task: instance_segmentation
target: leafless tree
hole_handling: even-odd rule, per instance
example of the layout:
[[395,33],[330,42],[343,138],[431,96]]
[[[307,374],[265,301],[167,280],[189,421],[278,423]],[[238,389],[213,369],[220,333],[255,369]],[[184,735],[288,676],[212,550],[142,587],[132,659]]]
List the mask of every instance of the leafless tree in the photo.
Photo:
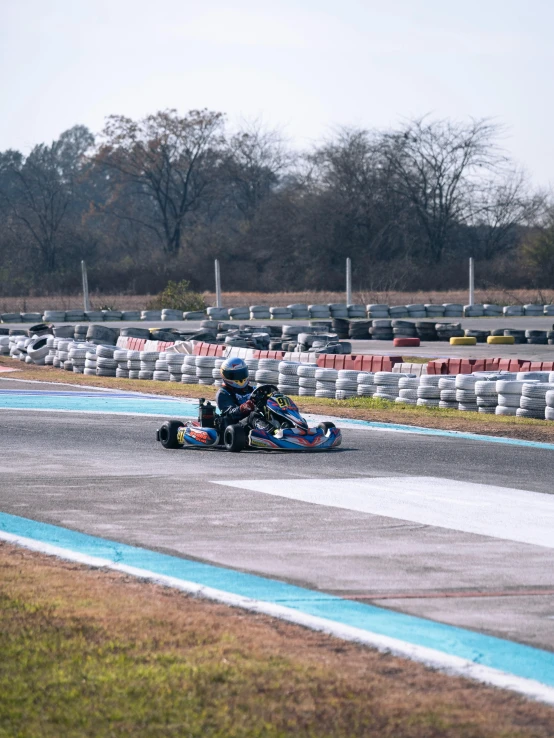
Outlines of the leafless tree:
[[9,176],[0,187],[0,194],[9,212],[8,226],[21,228],[28,233],[40,253],[42,269],[50,273],[56,270],[62,229],[75,196],[76,178],[86,152],[94,144],[94,138],[87,129],[80,125],[62,134],[51,146],[43,144],[35,146],[26,159],[20,156],[11,158],[7,166]]
[[447,248],[453,228],[458,224],[467,222],[471,214],[471,203],[477,189],[482,186],[482,180],[505,165],[507,159],[496,143],[500,130],[499,126],[485,119],[473,121],[468,124],[443,120],[432,121],[422,118],[410,122],[401,129],[384,135],[382,141],[383,155],[394,178],[394,189],[412,205],[426,237],[429,258],[433,262],[439,262]]
[[[132,220],[153,232],[161,242],[166,253],[176,255],[181,248],[186,216],[199,206],[213,177],[210,176],[223,144],[222,134],[223,114],[204,110],[191,110],[183,118],[174,110],[165,110],[137,121],[121,116],[109,116],[103,132],[103,142],[96,160],[114,180],[114,189],[109,210],[118,216]],[[130,211],[124,202],[126,197],[143,203]]]

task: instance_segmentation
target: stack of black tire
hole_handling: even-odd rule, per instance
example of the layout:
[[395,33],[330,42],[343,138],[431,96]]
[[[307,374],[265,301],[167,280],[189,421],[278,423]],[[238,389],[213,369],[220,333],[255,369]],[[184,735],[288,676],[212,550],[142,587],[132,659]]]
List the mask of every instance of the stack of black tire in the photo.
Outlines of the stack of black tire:
[[349,328],[349,333],[348,337],[353,340],[370,340],[371,338],[369,331],[372,325],[372,320],[361,320],[359,321],[350,321]]
[[[514,338],[514,344],[522,344],[526,343],[525,330],[515,329],[504,329],[500,335],[511,336]],[[493,331],[492,335],[495,335],[497,333]]]
[[461,327],[461,323],[436,323],[435,326],[437,334],[438,341],[449,341],[451,337],[464,337],[464,332]]
[[416,325],[412,322],[403,320],[396,319],[391,321],[393,333],[393,338],[410,338],[417,337]]
[[488,335],[492,335],[490,331],[474,329],[465,329],[465,337],[475,337],[477,343],[486,343]]
[[339,339],[349,339],[349,332],[350,324],[347,319],[339,318],[332,318],[332,329],[333,333],[337,334]]
[[372,326],[369,331],[373,340],[392,340],[394,336],[391,319],[374,319],[372,322]]
[[415,323],[416,333],[421,341],[438,341],[437,331],[434,323],[426,321],[418,321]]
[[529,344],[546,345],[548,341],[547,335],[547,331],[537,330],[526,330],[525,333],[526,343]]

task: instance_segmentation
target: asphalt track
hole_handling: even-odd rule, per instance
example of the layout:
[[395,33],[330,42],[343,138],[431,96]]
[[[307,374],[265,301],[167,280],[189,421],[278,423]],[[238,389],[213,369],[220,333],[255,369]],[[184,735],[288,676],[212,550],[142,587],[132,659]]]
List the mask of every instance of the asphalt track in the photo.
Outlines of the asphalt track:
[[[268,577],[315,590],[495,636],[554,652],[554,548],[553,449],[492,443],[470,439],[352,427],[343,429],[343,446],[334,452],[308,455],[265,452],[228,453],[215,450],[164,451],[153,436],[161,417],[11,409],[0,410],[0,512],[53,524],[127,544]],[[60,391],[61,387],[0,380],[0,391]],[[83,391],[64,386],[66,394]],[[29,408],[35,402],[29,392]]]

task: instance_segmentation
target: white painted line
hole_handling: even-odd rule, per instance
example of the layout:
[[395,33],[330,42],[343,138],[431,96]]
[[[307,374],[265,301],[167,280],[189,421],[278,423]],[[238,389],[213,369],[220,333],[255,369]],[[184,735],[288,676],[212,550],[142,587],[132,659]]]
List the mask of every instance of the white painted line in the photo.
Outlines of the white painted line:
[[406,477],[366,477],[362,478],[253,480],[215,481],[214,483],[314,504],[388,517],[554,549],[554,495],[441,478],[404,476]]
[[283,606],[245,597],[173,577],[161,575],[150,571],[116,563],[110,560],[91,556],[20,536],[0,531],[0,539],[39,552],[98,568],[107,568],[202,597],[253,612],[264,614],[346,640],[372,647],[378,650],[413,660],[451,675],[461,676],[500,688],[512,690],[535,700],[554,705],[554,689],[537,681],[523,678],[488,667],[483,666],[462,658],[379,634],[308,614]]

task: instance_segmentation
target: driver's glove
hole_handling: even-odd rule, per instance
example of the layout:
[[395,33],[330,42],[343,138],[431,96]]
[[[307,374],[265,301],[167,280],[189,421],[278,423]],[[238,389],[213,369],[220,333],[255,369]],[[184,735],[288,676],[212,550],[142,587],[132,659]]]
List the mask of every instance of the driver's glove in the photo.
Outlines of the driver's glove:
[[255,409],[255,403],[251,400],[247,400],[239,406],[241,413],[246,414],[250,413],[251,412]]

